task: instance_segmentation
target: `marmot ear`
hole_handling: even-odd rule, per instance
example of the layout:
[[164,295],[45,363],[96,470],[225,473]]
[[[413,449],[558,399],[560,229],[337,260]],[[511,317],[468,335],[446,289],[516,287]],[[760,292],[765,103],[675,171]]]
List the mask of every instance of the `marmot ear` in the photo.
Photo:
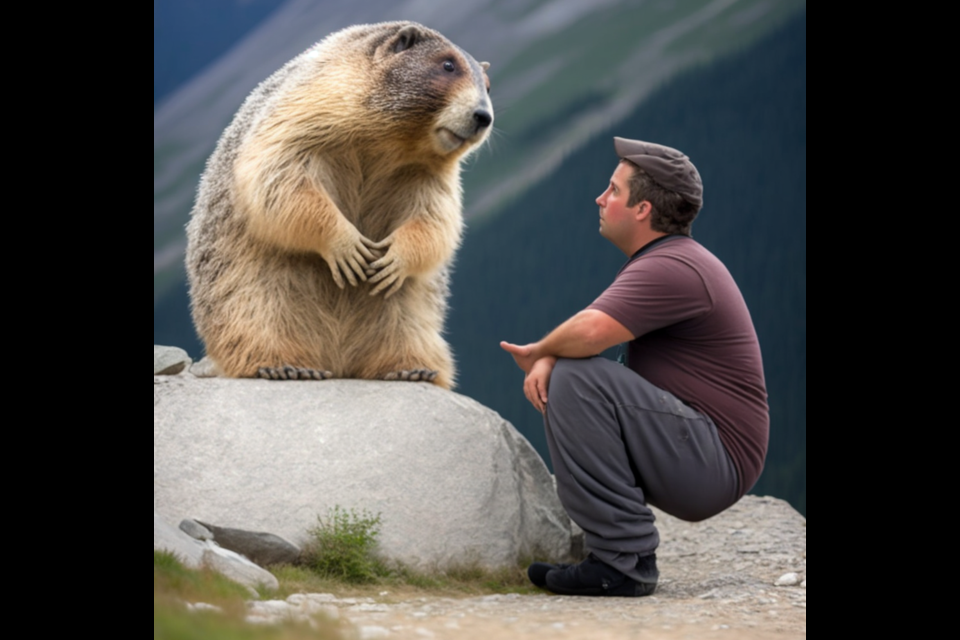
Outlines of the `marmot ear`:
[[408,25],[399,31],[394,41],[393,48],[394,53],[399,53],[413,47],[416,42],[420,40],[423,34],[417,26],[413,25]]
[[486,61],[479,63],[482,69],[486,72],[490,67],[490,63]]

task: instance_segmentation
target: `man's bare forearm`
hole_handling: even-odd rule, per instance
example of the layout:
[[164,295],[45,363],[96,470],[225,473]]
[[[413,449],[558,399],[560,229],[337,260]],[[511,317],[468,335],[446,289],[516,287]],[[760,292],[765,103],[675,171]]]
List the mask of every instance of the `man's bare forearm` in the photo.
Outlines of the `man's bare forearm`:
[[524,345],[501,342],[501,347],[513,356],[517,364],[525,373],[529,373],[536,362],[544,358],[583,358],[596,355],[608,348],[625,341],[631,340],[635,337],[620,323],[601,311],[589,309],[580,312],[562,324],[540,341]]
[[591,309],[587,309],[578,313],[556,328],[540,341],[533,343],[531,355],[535,361],[546,356],[573,358],[582,358],[596,355],[608,348],[633,339],[633,335],[618,322],[603,312]]

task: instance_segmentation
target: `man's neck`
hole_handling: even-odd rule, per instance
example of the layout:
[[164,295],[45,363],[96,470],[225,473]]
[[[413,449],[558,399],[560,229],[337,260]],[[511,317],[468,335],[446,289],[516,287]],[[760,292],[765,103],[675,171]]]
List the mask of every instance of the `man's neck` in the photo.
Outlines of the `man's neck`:
[[627,257],[631,257],[652,242],[668,235],[667,233],[650,231],[650,232],[641,234],[631,246],[629,251],[624,251]]

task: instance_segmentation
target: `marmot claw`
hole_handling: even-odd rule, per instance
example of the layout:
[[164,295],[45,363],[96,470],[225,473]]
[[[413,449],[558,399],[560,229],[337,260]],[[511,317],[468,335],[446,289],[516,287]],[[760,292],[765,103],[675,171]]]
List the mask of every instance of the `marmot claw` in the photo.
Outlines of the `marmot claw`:
[[264,379],[279,380],[324,380],[333,378],[333,374],[329,371],[297,367],[287,365],[280,367],[260,367],[255,377]]
[[391,372],[384,375],[382,379],[387,380],[418,381],[431,382],[435,380],[439,372],[435,370],[425,369],[415,369],[411,370],[403,370]]

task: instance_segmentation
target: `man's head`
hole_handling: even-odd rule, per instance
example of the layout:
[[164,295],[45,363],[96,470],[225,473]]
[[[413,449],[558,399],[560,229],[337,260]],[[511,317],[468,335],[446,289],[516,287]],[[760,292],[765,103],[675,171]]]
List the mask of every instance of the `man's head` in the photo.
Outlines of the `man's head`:
[[632,207],[645,201],[652,205],[651,228],[655,232],[690,235],[693,222],[702,205],[702,183],[699,173],[688,157],[675,149],[658,144],[614,137],[615,149],[622,162],[633,170],[628,178],[629,190],[628,206]]

